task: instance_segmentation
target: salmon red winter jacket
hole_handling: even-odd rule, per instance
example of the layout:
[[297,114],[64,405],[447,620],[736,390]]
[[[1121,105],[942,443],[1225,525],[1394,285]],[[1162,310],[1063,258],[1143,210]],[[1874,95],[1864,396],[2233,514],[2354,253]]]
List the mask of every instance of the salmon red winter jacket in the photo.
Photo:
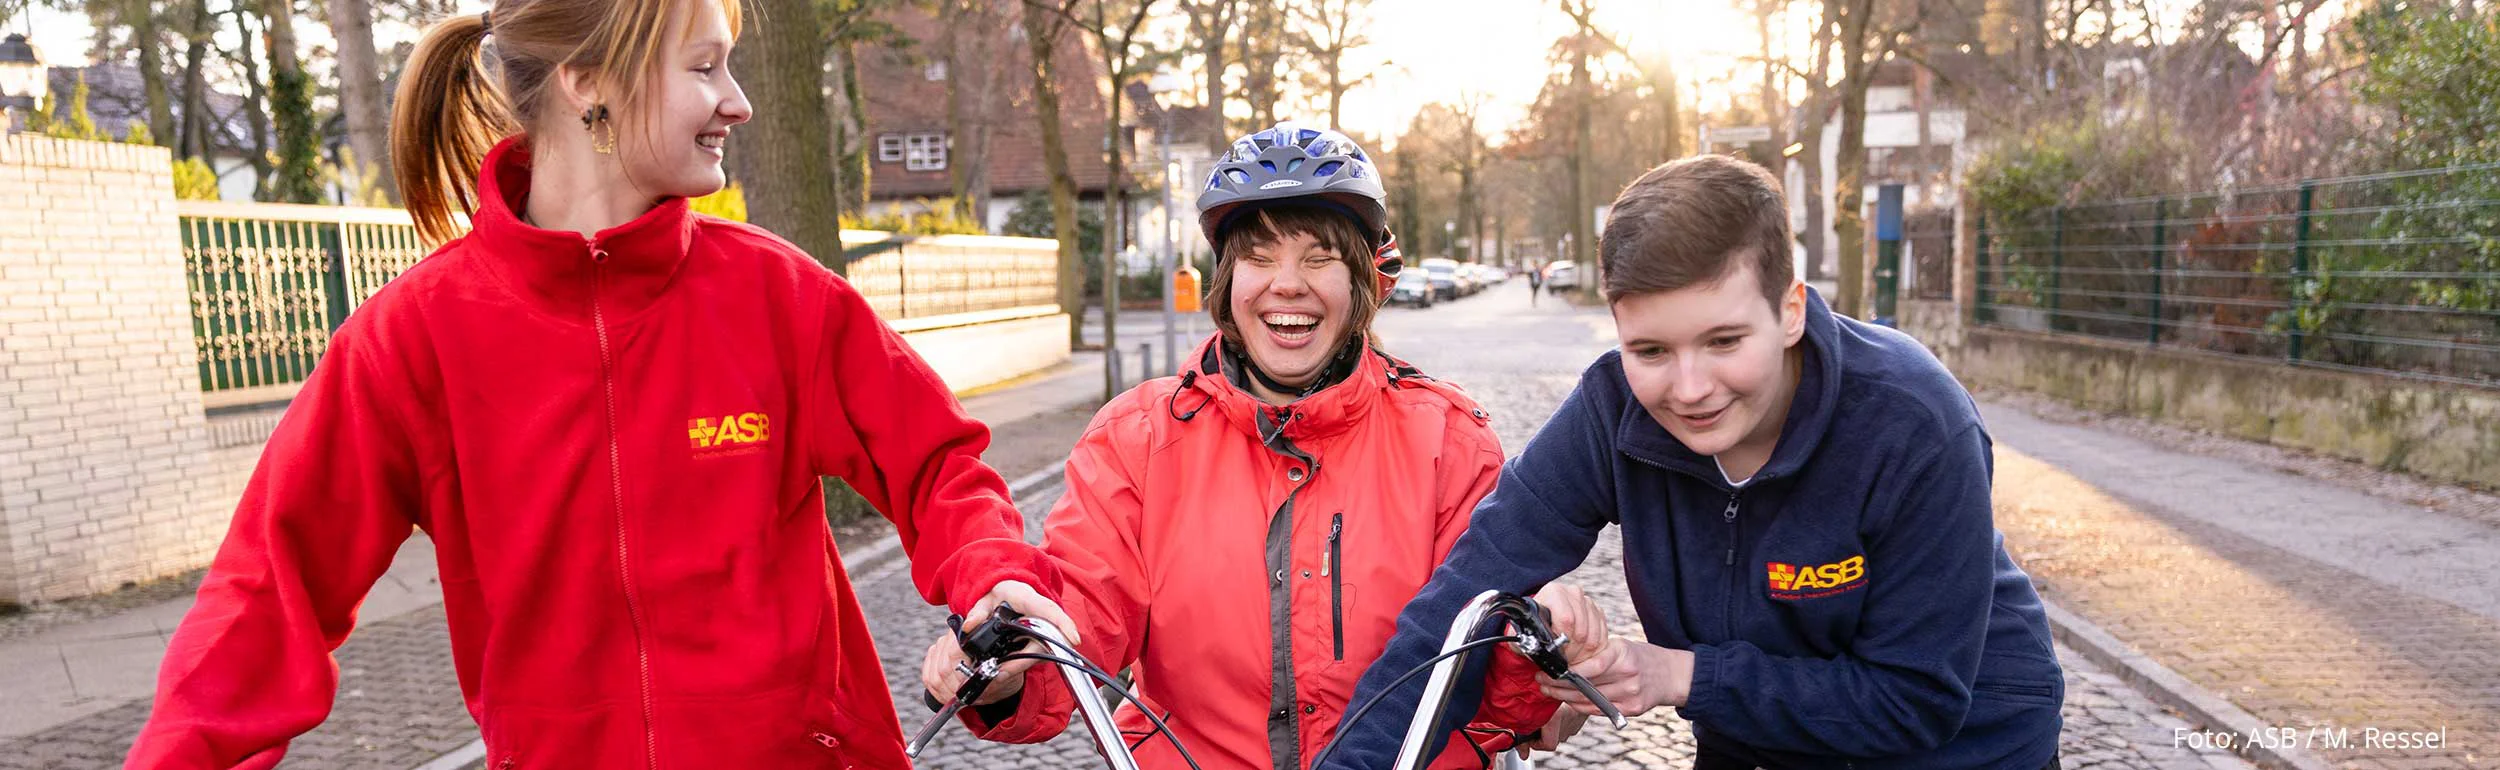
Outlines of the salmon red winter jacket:
[[[1066,577],[1065,607],[1082,626],[1080,650],[1104,671],[1131,667],[1139,691],[1204,768],[1302,768],[1330,740],[1358,680],[1394,634],[1399,610],[1419,591],[1465,529],[1476,502],[1491,490],[1504,458],[1483,410],[1460,390],[1368,348],[1348,378],[1286,406],[1267,405],[1235,385],[1212,337],[1181,376],[1147,381],[1101,409],[1066,462],[1067,491],[1046,520],[1044,547]],[[1037,743],[1065,729],[1074,704],[1056,667],[1033,668],[1010,711],[999,706],[962,712],[967,723],[989,740]],[[1491,728],[1528,733],[1543,725],[1557,704],[1536,691],[1531,665],[1506,649],[1496,655],[1489,692],[1470,737],[1495,752],[1513,742]],[[1168,741],[1153,736],[1136,748],[1141,768],[1184,767]],[[1134,744],[1153,728],[1130,704],[1116,716]],[[1477,767],[1474,752],[1451,751],[1432,768]]]
[[592,238],[527,226],[515,216],[527,194],[529,155],[515,138],[487,155],[472,233],[446,245],[382,289],[342,325],[272,437],[191,611],[171,638],[150,719],[129,755],[132,768],[267,768],[329,713],[339,677],[331,653],[348,636],[358,604],[414,526],[433,538],[459,684],[487,745],[487,768],[904,768],[897,714],[823,514],[819,474],[841,476],[895,522],[923,597],[962,610],[1010,578],[1056,595],[1056,570],[1027,543],[999,475],[978,461],[989,435],[849,285],[786,242],[751,226],[695,215],[678,199]]

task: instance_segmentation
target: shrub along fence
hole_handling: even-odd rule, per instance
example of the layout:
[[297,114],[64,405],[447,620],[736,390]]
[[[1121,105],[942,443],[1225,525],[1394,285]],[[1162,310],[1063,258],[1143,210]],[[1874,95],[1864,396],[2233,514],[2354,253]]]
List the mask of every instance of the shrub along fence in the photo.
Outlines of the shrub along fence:
[[1983,325],[2081,334],[2318,367],[2478,385],[2500,385],[2500,199],[2483,193],[2500,186],[2500,163],[2309,180],[2288,185],[1980,212],[1976,321]]

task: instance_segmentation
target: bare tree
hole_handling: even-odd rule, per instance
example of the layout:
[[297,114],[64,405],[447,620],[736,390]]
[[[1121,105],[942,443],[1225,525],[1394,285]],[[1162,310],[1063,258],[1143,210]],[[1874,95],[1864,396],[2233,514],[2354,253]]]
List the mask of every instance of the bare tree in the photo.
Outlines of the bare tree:
[[1284,67],[1287,54],[1287,12],[1284,4],[1273,2],[1253,2],[1247,10],[1240,42],[1244,72],[1242,93],[1251,111],[1252,130],[1273,125],[1278,120],[1277,108],[1283,97],[1280,70]]
[[[1106,182],[1103,251],[1104,348],[1114,358],[1117,353],[1118,272],[1119,256],[1126,244],[1128,174],[1123,157],[1129,137],[1123,120],[1125,84],[1151,71],[1164,55],[1139,41],[1137,37],[1159,0],[1092,0],[1090,24],[1074,15],[1068,19],[1071,28],[1080,30],[1092,38],[1104,72],[1109,79],[1105,126]],[[1118,396],[1119,382],[1112,367],[1105,367],[1105,400]]]
[[1569,225],[1570,259],[1578,265],[1577,274],[1583,277],[1580,290],[1584,296],[1593,296],[1601,279],[1594,257],[1593,208],[1589,203],[1587,168],[1593,142],[1591,138],[1591,114],[1594,97],[1589,62],[1598,47],[1601,35],[1594,24],[1595,0],[1559,0],[1560,8],[1574,23],[1574,34],[1563,42],[1570,62],[1571,84],[1571,122],[1568,163],[1568,205],[1566,211]]
[[996,111],[999,51],[1001,38],[996,34],[1006,10],[998,0],[943,0],[939,16],[946,29],[941,48],[947,68],[950,157],[950,187],[960,217],[988,226],[991,194],[989,158]]
[[1204,132],[1209,137],[1225,137],[1225,105],[1228,97],[1225,85],[1231,31],[1239,19],[1242,0],[1183,0],[1182,7],[1189,16],[1189,38],[1203,58],[1204,102],[1208,107]]
[[1839,295],[1835,310],[1851,317],[1861,317],[1866,283],[1862,205],[1866,154],[1864,144],[1866,96],[1877,66],[1896,48],[1902,37],[1920,21],[1916,16],[1890,28],[1877,24],[1878,7],[1875,0],[1823,0],[1824,17],[1832,25],[1841,53],[1841,78],[1834,91],[1841,114],[1837,159],[1833,229],[1839,241]]
[[373,181],[394,202],[399,196],[388,153],[388,106],[382,93],[383,78],[373,35],[373,13],[370,0],[328,0],[329,23],[338,44],[337,72],[341,106],[357,168],[350,170],[360,179]]
[[1290,7],[1296,27],[1292,32],[1293,40],[1317,65],[1320,86],[1325,96],[1331,129],[1342,131],[1342,102],[1345,94],[1373,76],[1369,73],[1349,79],[1345,70],[1347,53],[1371,44],[1364,32],[1370,0],[1305,0]]
[[207,83],[204,67],[214,29],[213,22],[206,0],[185,0],[184,6],[190,13],[179,29],[186,44],[182,83],[183,108],[180,123],[170,141],[177,158],[203,157],[210,154],[212,146],[210,128],[213,122],[207,102]]
[[880,12],[913,0],[817,0],[814,4],[821,30],[819,93],[832,95],[824,101],[828,153],[833,159],[833,183],[839,190],[833,201],[838,217],[864,215],[870,196],[870,143],[867,136],[867,103],[860,68],[861,56],[873,54],[879,48],[899,45],[904,38],[897,28],[880,17]]
[[262,0],[261,10],[266,26],[266,42],[270,63],[270,100],[277,139],[277,174],[269,191],[271,199],[287,202],[319,203],[322,193],[317,130],[312,108],[313,84],[300,59],[294,27],[295,11],[292,0]]
[[[1469,238],[1468,247],[1461,258],[1465,261],[1482,261],[1485,218],[1479,174],[1485,153],[1485,142],[1479,131],[1479,118],[1487,98],[1484,93],[1471,91],[1462,94],[1460,100],[1451,108],[1456,118],[1451,123],[1452,135],[1443,151],[1448,160],[1448,170],[1459,178],[1456,221],[1464,225]],[[1453,254],[1458,254],[1453,243]]]
[[1024,0],[1020,19],[1028,46],[1038,127],[1041,131],[1043,156],[1048,182],[1054,234],[1057,238],[1059,304],[1069,319],[1069,338],[1072,346],[1082,344],[1084,260],[1078,242],[1078,191],[1071,169],[1064,139],[1056,52],[1074,19],[1073,10],[1081,0]]
[[1812,38],[1813,60],[1805,74],[1806,90],[1795,121],[1801,151],[1798,157],[1803,180],[1804,226],[1800,241],[1807,254],[1805,274],[1810,281],[1824,278],[1824,260],[1828,251],[1825,239],[1829,217],[1827,192],[1824,188],[1824,159],[1822,149],[1825,128],[1833,101],[1828,83],[1831,49],[1835,39],[1828,19],[1816,23]]

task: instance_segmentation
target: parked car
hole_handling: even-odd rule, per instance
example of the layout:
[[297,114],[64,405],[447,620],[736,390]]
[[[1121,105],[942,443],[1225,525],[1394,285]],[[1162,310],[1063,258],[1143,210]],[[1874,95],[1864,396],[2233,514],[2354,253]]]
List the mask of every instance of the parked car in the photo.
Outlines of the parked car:
[[1387,301],[1391,305],[1407,304],[1419,308],[1430,308],[1434,303],[1436,293],[1427,270],[1404,270],[1398,275]]
[[1544,288],[1550,293],[1558,294],[1570,290],[1577,290],[1579,286],[1576,263],[1565,260],[1560,260],[1549,263],[1544,269]]
[[1426,258],[1421,264],[1435,293],[1435,300],[1454,300],[1461,297],[1464,286],[1459,276],[1459,263],[1447,258]]

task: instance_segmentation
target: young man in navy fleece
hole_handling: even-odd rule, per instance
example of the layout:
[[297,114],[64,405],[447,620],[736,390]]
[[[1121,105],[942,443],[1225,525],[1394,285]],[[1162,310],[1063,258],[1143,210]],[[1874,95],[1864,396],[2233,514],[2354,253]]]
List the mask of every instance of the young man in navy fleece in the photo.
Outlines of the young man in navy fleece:
[[[1991,518],[1991,443],[1969,394],[1916,340],[1838,315],[1792,274],[1788,224],[1778,183],[1758,165],[1708,154],[1648,171],[1616,200],[1601,240],[1602,281],[1621,347],[1600,357],[1477,508],[1470,528],[1399,619],[1397,635],[1362,679],[1353,701],[1361,704],[1437,650],[1456,611],[1479,591],[1543,592],[1577,670],[1627,715],[1672,706],[1695,727],[1699,768],[2055,768],[2064,683],[2035,587],[2008,556]],[[1577,590],[1546,584],[1578,567],[1608,523],[1623,527],[1624,575],[1646,639],[1609,636],[1602,615]],[[1359,723],[1343,726],[1327,770],[1376,770],[1390,765],[1423,687],[1414,678]],[[1545,691],[1572,706],[1537,740],[1550,748],[1596,709],[1573,689],[1549,680]],[[1442,719],[1464,725],[1477,695],[1470,675]]]

